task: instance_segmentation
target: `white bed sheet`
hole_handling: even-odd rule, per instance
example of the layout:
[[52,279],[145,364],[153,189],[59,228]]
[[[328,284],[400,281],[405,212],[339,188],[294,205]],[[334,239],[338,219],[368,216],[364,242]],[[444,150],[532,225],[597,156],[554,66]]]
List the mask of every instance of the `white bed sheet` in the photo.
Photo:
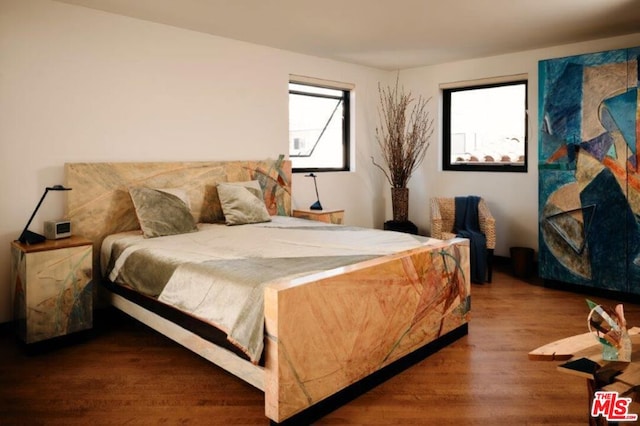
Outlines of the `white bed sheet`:
[[[259,360],[263,347],[263,288],[265,284],[278,280],[288,279],[358,262],[369,258],[386,255],[437,242],[431,239],[403,233],[341,226],[283,216],[273,216],[271,222],[234,226],[219,224],[198,224],[199,232],[147,239],[138,230],[108,236],[103,242],[101,256],[102,271],[112,282],[127,284],[122,278],[130,256],[149,255],[170,265],[178,265],[159,293],[158,300],[214,325],[228,333],[229,340],[246,352],[255,363]],[[119,255],[115,262],[110,260],[116,246]],[[110,262],[113,267],[107,271]],[[244,269],[245,264],[251,265]]]

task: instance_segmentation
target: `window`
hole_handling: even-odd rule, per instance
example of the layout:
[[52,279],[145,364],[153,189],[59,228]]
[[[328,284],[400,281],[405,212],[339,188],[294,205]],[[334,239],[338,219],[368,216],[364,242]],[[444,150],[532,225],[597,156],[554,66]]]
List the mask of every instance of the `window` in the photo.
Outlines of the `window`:
[[518,80],[443,89],[443,170],[527,172],[527,80]]
[[349,142],[350,126],[350,90],[345,87],[331,87],[324,85],[304,83],[293,81],[289,83],[289,157],[292,162],[293,172],[330,171],[344,171],[349,170],[349,158],[350,146]]

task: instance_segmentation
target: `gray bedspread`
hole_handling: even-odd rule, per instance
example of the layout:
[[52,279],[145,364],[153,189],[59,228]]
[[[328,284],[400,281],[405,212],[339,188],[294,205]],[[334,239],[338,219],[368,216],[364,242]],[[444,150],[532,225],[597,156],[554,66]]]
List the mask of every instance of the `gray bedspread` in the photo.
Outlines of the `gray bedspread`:
[[101,259],[104,275],[114,282],[125,285],[214,325],[227,333],[229,340],[247,354],[254,364],[260,359],[264,344],[264,320],[263,289],[266,284],[352,264],[368,259],[417,247],[428,243],[429,239],[402,233],[331,225],[287,217],[276,216],[268,223],[234,226],[200,223],[198,232],[173,236],[144,239],[139,232],[127,232],[107,237],[102,245]]

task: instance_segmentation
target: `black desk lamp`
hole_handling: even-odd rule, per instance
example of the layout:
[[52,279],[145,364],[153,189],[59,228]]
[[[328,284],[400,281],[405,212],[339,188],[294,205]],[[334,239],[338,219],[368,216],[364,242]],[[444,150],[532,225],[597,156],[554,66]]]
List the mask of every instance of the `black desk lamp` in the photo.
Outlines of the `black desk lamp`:
[[49,191],[66,191],[71,190],[71,188],[67,188],[61,185],[55,185],[51,187],[46,187],[45,191],[21,234],[18,240],[19,242],[27,244],[36,244],[45,241],[45,236],[38,234],[28,230],[28,228],[46,196]]
[[317,201],[310,206],[311,211],[312,210],[321,210],[323,209],[319,199],[319,197],[316,179],[317,176],[313,173],[309,173],[311,174],[305,175],[305,177],[311,177],[314,179],[314,183],[316,195],[317,197]]

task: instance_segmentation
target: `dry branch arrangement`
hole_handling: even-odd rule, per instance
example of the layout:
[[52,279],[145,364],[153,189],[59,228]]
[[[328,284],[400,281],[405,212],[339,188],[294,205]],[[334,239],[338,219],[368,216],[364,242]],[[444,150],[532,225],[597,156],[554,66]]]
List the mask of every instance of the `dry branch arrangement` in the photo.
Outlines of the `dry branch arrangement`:
[[384,166],[379,164],[372,158],[373,164],[381,170],[393,188],[405,188],[411,176],[423,160],[430,144],[430,140],[433,133],[433,121],[426,107],[431,99],[425,99],[420,96],[415,100],[410,92],[405,93],[404,89],[398,87],[398,78],[394,88],[378,86],[380,99],[379,113],[381,125],[376,128],[376,138],[381,150]]

